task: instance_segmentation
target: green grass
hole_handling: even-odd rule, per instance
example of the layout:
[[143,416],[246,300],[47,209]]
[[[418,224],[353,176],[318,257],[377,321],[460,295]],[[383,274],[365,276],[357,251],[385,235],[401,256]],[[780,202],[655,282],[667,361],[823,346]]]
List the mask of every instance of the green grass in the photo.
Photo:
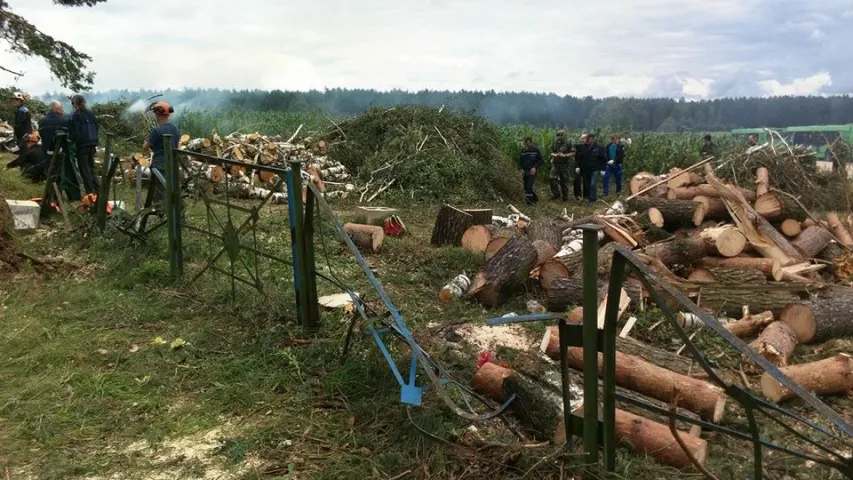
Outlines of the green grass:
[[[476,425],[485,441],[506,444],[481,449],[466,442],[469,424],[451,413],[434,393],[426,392],[423,406],[409,409],[399,402],[399,388],[381,354],[359,325],[348,359],[342,364],[340,356],[349,317],[342,312],[323,312],[322,330],[311,336],[296,326],[290,268],[264,261],[257,266],[266,295],[240,285],[232,299],[230,283],[221,275],[207,273],[193,285],[173,286],[169,278],[165,232],[153,235],[148,246],[131,246],[126,238],[113,231],[104,237],[59,231],[58,219],[52,219],[45,230],[22,237],[27,253],[65,260],[51,272],[39,273],[30,268],[0,281],[0,473],[5,463],[15,478],[150,478],[159,473],[172,478],[213,478],[215,471],[227,472],[227,478],[389,479],[410,470],[409,478],[570,478],[580,472],[577,458],[553,446],[526,448],[498,423]],[[443,307],[435,299],[441,286],[464,269],[472,274],[483,261],[459,248],[431,248],[428,243],[438,206],[398,206],[411,235],[386,239],[384,252],[366,258],[421,345],[465,383],[473,373],[477,350],[465,346],[460,356],[453,344],[438,337],[442,327],[461,322],[481,324],[490,316],[524,311],[526,299],[542,295],[533,289],[489,313],[467,300]],[[381,312],[380,302],[356,263],[333,234],[329,218],[318,221],[317,270],[341,278]],[[712,436],[710,467],[724,478],[745,478],[750,467],[748,444]],[[285,207],[264,208],[257,238],[262,248],[289,259],[289,232]],[[620,448],[617,478],[700,478],[689,470],[679,473]],[[193,233],[184,233],[187,279],[220,247]],[[33,187],[2,171],[0,189],[6,196],[24,195]],[[567,204],[543,202],[524,211],[535,218],[554,217]],[[405,373],[407,352],[401,342],[390,340],[391,352]],[[205,220],[199,203],[188,203],[188,221],[197,224]],[[333,202],[343,222],[353,219],[353,203]],[[796,477],[797,467],[778,462],[771,471]],[[643,316],[637,329],[642,332],[661,317],[653,312]],[[337,293],[335,286],[320,280],[320,294]],[[581,216],[587,209],[569,203],[569,211]],[[130,201],[130,191],[118,186],[120,198]],[[506,204],[492,205],[497,213],[506,213]],[[313,340],[309,344],[293,343],[292,338]],[[187,446],[205,447],[197,456]],[[543,179],[538,192],[546,197]]]

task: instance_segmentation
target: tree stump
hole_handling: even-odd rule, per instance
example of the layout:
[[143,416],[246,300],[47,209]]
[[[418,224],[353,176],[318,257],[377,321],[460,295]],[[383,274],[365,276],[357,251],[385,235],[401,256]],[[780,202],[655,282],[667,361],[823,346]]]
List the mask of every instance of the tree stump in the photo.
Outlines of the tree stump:
[[464,212],[472,216],[472,225],[491,225],[493,218],[493,209],[465,209]]
[[460,246],[465,231],[472,225],[473,220],[472,216],[449,205],[444,205],[439,211],[432,234],[431,245],[441,246],[445,245]]

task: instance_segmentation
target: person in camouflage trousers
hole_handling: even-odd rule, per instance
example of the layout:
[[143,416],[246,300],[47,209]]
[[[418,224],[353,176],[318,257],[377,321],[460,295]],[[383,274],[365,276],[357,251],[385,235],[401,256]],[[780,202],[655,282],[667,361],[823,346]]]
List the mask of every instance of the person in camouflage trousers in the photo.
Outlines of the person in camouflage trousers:
[[574,147],[566,138],[564,130],[560,129],[552,146],[550,158],[551,159],[550,180],[551,200],[556,200],[561,199],[564,201],[568,201],[568,190],[569,174],[571,159],[575,156]]

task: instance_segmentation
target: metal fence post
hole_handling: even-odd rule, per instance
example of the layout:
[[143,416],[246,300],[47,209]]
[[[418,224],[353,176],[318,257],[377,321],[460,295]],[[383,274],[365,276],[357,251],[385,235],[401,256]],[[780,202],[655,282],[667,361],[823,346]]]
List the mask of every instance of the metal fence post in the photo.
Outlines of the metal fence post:
[[320,319],[319,312],[319,307],[317,294],[315,253],[314,246],[314,213],[315,199],[313,190],[308,187],[306,197],[304,219],[303,240],[304,238],[306,283],[305,285],[306,297],[307,301],[306,306],[306,319],[305,329],[314,330],[318,328]]
[[169,252],[171,272],[176,281],[181,278],[183,271],[183,264],[181,228],[181,216],[179,174],[177,163],[172,145],[172,134],[163,134],[164,147],[165,187],[166,192],[165,197],[168,225]]
[[626,260],[618,251],[613,257],[606,304],[604,328],[602,332],[603,338],[603,438],[604,463],[605,471],[611,473],[615,472],[616,466],[615,452],[616,448],[615,428],[616,424],[616,387],[616,328],[620,300],[625,274]]
[[291,160],[291,176],[288,191],[289,208],[291,216],[291,229],[292,247],[295,251],[294,272],[297,282],[296,296],[299,321],[303,327],[307,325],[307,313],[310,308],[308,304],[307,277],[307,262],[305,249],[303,204],[302,193],[301,160]]
[[598,235],[602,227],[595,225],[582,225],[583,235],[583,257],[582,261],[583,297],[583,325],[582,330],[584,370],[584,401],[583,405],[584,445],[588,463],[597,465],[599,444],[598,433],[598,326],[597,319],[598,297]]
[[111,163],[112,139],[112,135],[107,134],[104,156],[102,179],[97,200],[97,207],[96,211],[97,217],[97,227],[102,233],[106,228],[106,214],[111,178],[112,167]]

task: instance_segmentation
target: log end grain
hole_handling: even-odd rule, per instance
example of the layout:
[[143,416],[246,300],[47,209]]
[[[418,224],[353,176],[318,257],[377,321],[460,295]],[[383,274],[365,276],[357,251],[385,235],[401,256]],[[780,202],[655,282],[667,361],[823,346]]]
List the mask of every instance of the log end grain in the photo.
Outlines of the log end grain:
[[782,222],[780,229],[782,233],[786,236],[790,238],[794,238],[799,235],[802,231],[802,224],[798,221],[794,219],[787,219]]
[[540,267],[539,274],[540,284],[543,289],[549,289],[556,278],[566,278],[570,275],[568,269],[563,262],[553,258],[544,262]]
[[489,260],[497,254],[500,249],[504,247],[509,240],[509,238],[505,237],[497,237],[488,242],[487,246],[485,250],[485,258],[487,262]]
[[484,253],[492,238],[491,232],[484,225],[474,225],[465,231],[462,238],[462,247],[473,253]]
[[704,268],[698,267],[699,268],[694,268],[688,277],[688,281],[696,283],[714,283],[715,279],[714,274],[709,270]]
[[546,241],[542,240],[536,240],[531,243],[535,249],[537,253],[537,260],[536,265],[542,265],[548,260],[552,258],[556,255],[557,251],[551,244]]
[[472,379],[472,385],[475,390],[484,394],[493,399],[501,401],[505,400],[503,388],[504,381],[515,373],[511,370],[490,362],[487,362],[480,367]]
[[[847,354],[842,353],[837,356],[815,362],[790,366],[781,369],[784,374],[807,390],[819,395],[843,394],[853,390],[853,359]],[[795,395],[766,372],[761,378],[760,385],[762,393],[766,398],[774,402],[779,403],[793,399]]]
[[779,320],[787,324],[792,328],[800,343],[808,343],[812,341],[816,334],[817,324],[814,312],[809,306],[801,304],[793,304],[784,308],[780,314]]
[[653,207],[648,210],[648,216],[652,224],[659,228],[663,228],[665,222],[662,213],[657,208]]

